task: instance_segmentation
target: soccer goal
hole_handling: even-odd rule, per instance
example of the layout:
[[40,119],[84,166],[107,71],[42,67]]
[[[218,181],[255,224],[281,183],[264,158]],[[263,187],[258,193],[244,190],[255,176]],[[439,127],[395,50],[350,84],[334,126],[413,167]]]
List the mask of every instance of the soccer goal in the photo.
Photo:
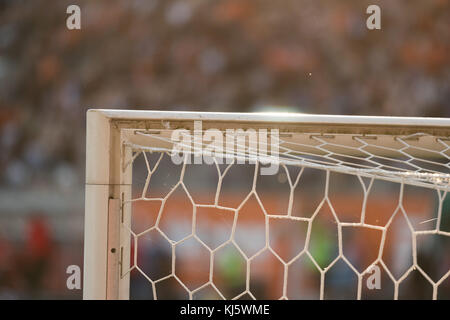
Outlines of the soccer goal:
[[450,119],[386,117],[336,116],[281,113],[224,113],[106,110],[88,110],[87,117],[84,269],[84,299],[91,299],[354,299],[450,299],[450,125]]

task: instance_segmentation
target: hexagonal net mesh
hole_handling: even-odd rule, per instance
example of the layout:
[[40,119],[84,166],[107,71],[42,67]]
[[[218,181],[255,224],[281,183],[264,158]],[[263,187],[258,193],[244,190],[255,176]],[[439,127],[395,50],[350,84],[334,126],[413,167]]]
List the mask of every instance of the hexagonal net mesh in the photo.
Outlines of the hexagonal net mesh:
[[[245,139],[239,140],[239,134],[229,132],[225,134],[237,143],[231,148],[216,145],[213,154],[209,144],[187,131],[183,133],[189,147],[178,163],[174,163],[172,149],[174,145],[170,130],[135,130],[132,135],[136,138],[124,141],[125,147],[132,150],[132,157],[122,166],[133,168],[133,190],[131,199],[123,201],[131,207],[130,219],[122,225],[131,238],[130,263],[121,275],[131,278],[130,298],[243,299],[399,299],[403,298],[444,299],[450,297],[450,158],[450,138],[422,133],[402,136],[396,135],[313,134],[284,132],[269,138],[261,150],[262,142],[255,146]],[[278,171],[272,175],[261,174],[261,168],[276,164]],[[267,151],[277,150],[276,154]]]

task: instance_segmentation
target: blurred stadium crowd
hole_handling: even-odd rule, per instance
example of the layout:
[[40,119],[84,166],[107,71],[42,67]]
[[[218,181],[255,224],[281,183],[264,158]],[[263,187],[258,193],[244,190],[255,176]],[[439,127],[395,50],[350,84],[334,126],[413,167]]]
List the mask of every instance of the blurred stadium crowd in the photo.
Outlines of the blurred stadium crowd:
[[[1,150],[1,182],[8,184],[26,184],[30,174],[36,179],[52,170],[57,183],[71,183],[83,176],[79,172],[69,173],[75,164],[78,170],[84,165],[84,131],[85,111],[89,108],[145,108],[179,110],[232,111],[252,111],[264,106],[291,106],[292,110],[315,113],[417,116],[450,116],[450,71],[449,56],[450,4],[444,0],[419,1],[348,1],[333,0],[303,1],[289,0],[279,4],[269,0],[187,1],[132,0],[128,1],[78,1],[82,14],[82,31],[68,31],[65,25],[65,10],[70,1],[6,1],[1,2],[0,27],[0,100]],[[365,8],[372,2],[378,3],[382,9],[382,31],[368,31],[365,26]]]
[[[312,113],[450,117],[450,3],[445,0],[412,1],[364,0],[360,1],[324,0],[288,0],[281,2],[266,0],[186,0],[182,1],[138,0],[55,1],[51,0],[0,0],[0,188],[2,194],[13,191],[20,205],[21,199],[31,192],[46,190],[46,194],[80,194],[84,181],[85,113],[88,108],[117,108],[208,111],[295,111]],[[382,30],[369,32],[365,27],[366,9],[369,4],[378,4],[382,11]],[[65,27],[66,9],[70,3],[81,6],[82,30],[70,31]],[[11,211],[10,205],[0,207],[0,247]],[[74,199],[82,204],[68,214],[82,227],[83,196]],[[82,255],[82,228],[74,236],[79,261]],[[23,246],[26,240],[22,237],[16,246]],[[42,207],[42,218],[46,218],[46,208]]]

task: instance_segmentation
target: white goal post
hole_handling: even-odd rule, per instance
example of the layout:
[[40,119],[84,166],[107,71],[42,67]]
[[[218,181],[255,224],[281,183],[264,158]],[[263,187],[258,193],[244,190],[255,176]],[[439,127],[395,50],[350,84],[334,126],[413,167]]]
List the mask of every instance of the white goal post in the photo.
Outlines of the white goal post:
[[[280,298],[289,298],[289,268],[299,257],[306,256],[316,266],[319,279],[318,297],[323,300],[326,274],[340,260],[355,272],[357,280],[356,298],[361,298],[366,271],[355,268],[342,248],[342,229],[348,227],[363,227],[379,231],[382,237],[373,262],[381,265],[392,280],[394,291],[393,297],[398,298],[399,287],[411,272],[418,271],[431,286],[433,299],[438,298],[440,285],[449,280],[450,269],[434,279],[417,263],[416,236],[430,234],[450,237],[450,230],[441,230],[442,204],[450,189],[450,119],[436,118],[345,116],[318,115],[287,113],[232,113],[117,110],[92,109],[87,112],[84,263],[84,299],[130,299],[130,272],[137,269],[148,280],[150,290],[156,299],[158,284],[172,277],[187,293],[187,297],[192,298],[204,288],[209,287],[221,298],[228,298],[215,283],[211,273],[203,284],[194,287],[185,284],[177,274],[175,262],[176,249],[185,241],[192,239],[200,243],[211,258],[208,272],[213,273],[214,256],[221,247],[213,248],[196,235],[195,214],[201,208],[213,208],[231,212],[235,220],[228,242],[241,254],[246,264],[244,290],[231,299],[246,296],[257,298],[250,287],[251,264],[263,252],[270,251],[278,260],[283,271],[280,281]],[[235,237],[235,225],[243,204],[229,207],[219,202],[220,186],[229,167],[240,160],[255,164],[255,178],[245,201],[253,195],[258,203],[263,203],[255,188],[258,166],[276,164],[278,170],[286,171],[290,192],[285,212],[273,214],[261,205],[265,220],[265,247],[250,254],[240,248]],[[210,165],[216,167],[219,176],[212,203],[196,203],[181,177],[165,197],[151,197],[146,194],[150,179],[163,155],[169,155],[174,147],[173,134],[175,130],[181,130],[177,141],[188,150],[179,163],[184,173],[188,155],[210,157]],[[320,265],[308,246],[313,221],[322,209],[318,208],[308,217],[296,216],[294,192],[304,168],[326,172],[325,196],[319,206],[330,205],[332,214],[336,220],[338,249],[336,258],[327,266]],[[170,244],[172,255],[172,273],[158,279],[144,275],[137,262],[137,238],[146,231],[136,232],[131,228],[133,201],[161,202],[157,222],[149,230],[155,230]],[[412,264],[400,277],[393,276],[383,261],[383,249],[389,226],[396,215],[404,215],[412,235]],[[358,221],[347,222],[335,213],[328,195],[329,176],[336,173],[356,177],[361,183],[363,195],[362,206]],[[194,220],[191,234],[181,239],[173,239],[157,227],[168,198],[177,187],[184,190],[193,206]],[[411,185],[436,192],[438,208],[434,217],[435,224],[428,229],[417,230],[402,206],[403,185]],[[278,255],[270,245],[268,224],[275,219],[305,222],[307,227],[304,249],[289,260]],[[384,225],[375,225],[365,219],[367,199],[374,180],[387,181],[401,186],[400,199],[397,209]],[[200,135],[212,129],[223,133],[225,142],[228,136],[227,129],[236,130],[230,134],[233,140],[243,132],[249,139],[254,129],[256,138],[265,138],[254,145],[247,139],[237,140],[236,149],[231,150],[221,145],[214,149],[195,132],[201,122]],[[133,163],[138,156],[142,156],[148,170],[142,193],[133,196]],[[150,154],[162,154],[154,165],[148,159]],[[289,177],[289,167],[299,168],[299,173]],[[266,150],[276,148],[277,153],[260,152],[263,143]],[[221,156],[225,159],[224,172],[217,161]],[[189,140],[181,140],[188,135]]]

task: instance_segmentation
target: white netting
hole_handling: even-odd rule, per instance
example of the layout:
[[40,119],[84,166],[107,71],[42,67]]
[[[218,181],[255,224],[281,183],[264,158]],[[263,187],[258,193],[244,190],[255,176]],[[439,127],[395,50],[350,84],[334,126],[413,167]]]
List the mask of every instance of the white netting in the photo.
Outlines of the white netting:
[[[450,137],[439,137],[423,133],[419,133],[403,136],[375,135],[325,134],[297,134],[283,133],[264,142],[264,148],[268,151],[277,145],[277,152],[274,156],[268,152],[263,155],[259,152],[262,143],[257,147],[249,144],[248,140],[239,140],[239,134],[235,132],[228,133],[224,131],[225,141],[228,137],[235,142],[232,149],[227,148],[226,143],[216,145],[214,156],[224,159],[238,159],[248,162],[280,163],[288,165],[311,167],[372,177],[383,177],[393,181],[424,185],[431,184],[435,187],[450,191]],[[158,130],[154,132],[148,131],[136,131],[135,134],[149,137],[154,141],[165,142],[164,147],[152,147],[129,144],[129,146],[154,152],[172,152],[173,142],[170,136],[170,129],[165,136],[164,131]],[[203,154],[213,143],[200,142],[196,136],[192,136],[187,140],[192,141],[187,150],[194,154]],[[184,146],[183,141],[176,143],[180,146]],[[248,133],[243,134],[248,138]]]
[[[178,165],[171,163],[170,154],[173,145],[168,132],[146,130],[133,133],[143,139],[143,143],[126,142],[125,147],[133,149],[133,157],[124,167],[134,165],[133,185],[139,188],[125,204],[132,205],[131,222],[124,226],[131,238],[132,248],[130,269],[122,271],[122,275],[132,274],[132,294],[146,292],[152,298],[176,297],[182,292],[184,298],[271,298],[376,298],[379,291],[382,298],[401,298],[413,294],[434,299],[448,296],[450,284],[450,212],[447,205],[450,188],[450,138],[418,134],[405,136],[293,134],[284,132],[277,138],[269,138],[268,149],[276,144],[280,152],[276,155],[262,155],[246,142],[232,150],[224,148],[215,153],[211,165],[190,164],[185,161]],[[191,137],[193,149],[185,157],[204,155],[208,145]],[[279,163],[279,173],[273,177],[260,175],[260,168],[268,163]],[[381,289],[368,289],[367,284],[374,273],[374,265],[381,271]],[[238,160],[246,160],[248,164],[238,164]],[[139,160],[142,164],[140,169],[135,165]]]

